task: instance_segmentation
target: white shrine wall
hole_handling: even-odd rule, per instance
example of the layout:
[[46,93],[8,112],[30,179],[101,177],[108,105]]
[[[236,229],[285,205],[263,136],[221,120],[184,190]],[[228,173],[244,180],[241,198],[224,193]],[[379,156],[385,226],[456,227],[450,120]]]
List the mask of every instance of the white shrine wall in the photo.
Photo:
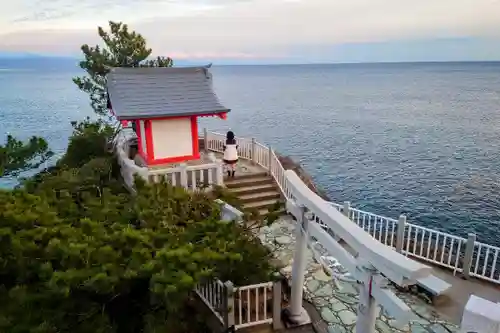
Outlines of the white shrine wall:
[[175,157],[188,156],[193,155],[193,149],[191,119],[189,118],[179,118],[175,119],[153,120],[151,122],[152,129],[153,149],[155,160]]

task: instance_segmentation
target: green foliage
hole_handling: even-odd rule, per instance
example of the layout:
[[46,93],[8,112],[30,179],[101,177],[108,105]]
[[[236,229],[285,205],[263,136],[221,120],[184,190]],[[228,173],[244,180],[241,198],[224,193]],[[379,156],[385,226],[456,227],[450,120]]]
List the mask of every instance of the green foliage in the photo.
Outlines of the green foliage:
[[[69,163],[62,164],[21,188],[0,192],[0,281],[0,332],[103,332],[199,332],[204,330],[197,326],[193,328],[194,318],[190,304],[191,292],[196,284],[215,277],[242,285],[267,281],[275,269],[267,261],[268,253],[248,229],[234,223],[220,221],[220,206],[214,202],[212,195],[201,192],[190,193],[163,183],[151,185],[139,183],[135,197],[126,191],[116,176],[116,162],[110,153],[102,152],[96,158],[97,144],[95,150],[90,149],[70,160],[80,167],[68,167]],[[89,123],[76,127],[69,146],[78,138],[85,142],[108,134],[102,126]]]
[[229,191],[224,187],[220,186],[214,186],[212,191],[211,194],[212,195],[214,199],[219,199],[236,208],[240,210],[240,211],[243,210],[243,206],[237,195]]
[[[30,327],[47,326],[63,331],[83,332],[97,321],[102,332],[135,332],[144,327],[146,315],[149,324],[174,321],[195,285],[205,279],[215,277],[230,279],[240,285],[268,280],[273,268],[266,260],[267,254],[244,230],[233,223],[220,221],[220,207],[202,192],[191,194],[167,184],[140,187],[136,197],[108,186],[110,172],[109,161],[94,158],[80,169],[66,170],[46,178],[32,194],[22,190],[1,192],[0,199],[0,273],[5,289],[0,293],[3,300],[0,311],[4,316],[2,329],[14,332],[19,322]],[[32,307],[33,311],[17,311],[22,307]],[[38,307],[44,308],[41,312],[34,310]]]
[[51,157],[54,155],[49,148],[47,143],[44,139],[33,136],[26,144],[16,139],[10,135],[8,135],[5,145],[0,145],[0,177],[5,176],[14,176],[25,170],[37,168]]
[[146,46],[146,41],[143,36],[133,31],[129,31],[128,26],[120,22],[115,22],[109,21],[109,27],[110,32],[106,32],[102,27],[98,27],[98,33],[104,43],[104,47],[98,46],[92,47],[86,44],[81,47],[85,60],[80,62],[80,67],[86,71],[88,75],[81,77],[77,77],[73,79],[74,83],[83,91],[89,94],[92,107],[97,114],[102,116],[107,115],[107,96],[105,88],[106,80],[106,75],[112,67],[171,67],[173,63],[172,59],[168,57],[159,57],[149,60],[152,50]]
[[269,209],[267,214],[261,216],[256,208],[251,210],[244,208],[241,202],[235,194],[222,187],[216,186],[210,194],[211,198],[221,200],[243,212],[243,220],[241,224],[231,223],[231,230],[226,232],[230,232],[236,235],[233,246],[235,251],[239,251],[244,258],[260,258],[252,263],[253,269],[249,270],[247,266],[247,260],[236,261],[228,262],[220,266],[219,275],[222,281],[230,280],[237,285],[241,286],[256,283],[256,281],[269,281],[273,279],[277,268],[270,264],[271,254],[261,243],[259,239],[255,236],[257,229],[264,226],[268,226],[275,222],[280,216],[280,212],[283,207],[283,203],[277,201],[275,205]]
[[73,133],[70,138],[67,150],[65,154],[58,163],[61,166],[72,168],[80,167],[91,159],[94,158],[109,156],[108,147],[111,139],[114,135],[115,129],[101,120],[92,121],[88,118],[80,123],[74,122],[72,123],[73,129]]

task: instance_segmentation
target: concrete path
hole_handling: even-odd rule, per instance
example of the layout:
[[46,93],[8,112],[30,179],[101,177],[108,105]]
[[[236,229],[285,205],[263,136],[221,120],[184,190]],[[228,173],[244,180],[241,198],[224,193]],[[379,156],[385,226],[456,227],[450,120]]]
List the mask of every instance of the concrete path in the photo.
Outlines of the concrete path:
[[[330,278],[325,274],[321,265],[315,262],[312,253],[308,248],[307,253],[307,266],[306,279],[304,287],[304,296],[306,300],[312,303],[321,314],[322,318],[328,325],[328,333],[346,333],[354,332],[356,317],[356,306],[358,302],[358,291],[354,282],[340,281],[341,289],[337,290]],[[385,314],[383,310],[379,312],[376,327],[377,332],[382,333],[396,332],[431,333],[443,333],[458,332],[458,327],[438,314],[433,307],[413,294],[396,292],[399,297],[405,301],[414,311],[416,317],[408,324],[400,324]],[[276,259],[283,263],[282,273],[291,281],[291,275],[295,238],[295,223],[289,216],[281,218],[269,227],[265,227],[260,230],[259,237],[263,243],[273,252]],[[332,257],[328,257],[325,251],[318,244],[316,251],[330,261],[332,268],[340,273],[348,273]]]
[[495,302],[500,303],[500,286],[486,281],[474,278],[466,280],[462,279],[459,275],[453,275],[451,271],[446,269],[433,266],[433,274],[443,280],[451,284],[452,286],[446,294],[447,298],[447,302],[440,302],[436,307],[438,312],[447,316],[455,323],[460,323],[463,314],[463,310],[471,295],[475,295],[482,298]]

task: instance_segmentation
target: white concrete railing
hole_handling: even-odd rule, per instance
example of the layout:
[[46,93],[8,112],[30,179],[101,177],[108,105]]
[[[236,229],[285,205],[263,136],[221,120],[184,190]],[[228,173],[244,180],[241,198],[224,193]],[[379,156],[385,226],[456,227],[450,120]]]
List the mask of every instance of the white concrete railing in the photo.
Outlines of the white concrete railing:
[[[500,284],[500,273],[499,264],[500,248],[479,242],[475,241],[474,244],[473,254],[471,266],[470,275],[475,277],[499,284]],[[475,235],[471,234],[469,238],[474,238],[475,240]]]
[[148,178],[148,168],[139,166],[135,164],[135,162],[128,157],[129,148],[129,140],[132,139],[135,134],[128,131],[121,131],[116,137],[113,143],[115,152],[117,157],[117,161],[120,166],[120,172],[125,184],[130,191],[134,191],[134,177],[136,174],[143,178],[146,182]]
[[445,233],[406,222],[406,216],[403,215],[397,220],[389,218],[352,208],[347,201],[343,206],[337,205],[338,209],[346,215],[359,226],[379,241],[396,249],[397,252],[441,266],[451,269],[455,272],[462,272],[463,268],[460,261],[461,254],[464,253],[467,239]]
[[397,220],[370,213],[350,207],[349,202],[342,205],[334,204],[337,208],[345,214],[349,214],[350,219],[378,240],[394,248],[399,252],[411,257],[417,258],[445,268],[451,269],[455,273],[462,273],[464,277],[474,277],[495,283],[500,285],[500,247],[477,242],[475,234],[469,234],[468,238],[460,237],[407,222],[404,214]]
[[210,189],[213,185],[223,186],[223,169],[222,162],[217,160],[212,156],[211,163],[189,166],[183,163],[178,166],[173,168],[153,169],[139,166],[132,160],[128,156],[130,140],[136,138],[136,134],[132,131],[128,129],[122,129],[118,134],[114,140],[114,146],[120,168],[120,171],[126,185],[130,190],[134,190],[134,176],[137,174],[146,181],[151,181],[157,183],[164,179],[174,186],[181,186],[188,190],[192,190],[203,187]]
[[211,280],[203,284],[197,285],[195,288],[195,292],[223,325],[225,322],[225,313],[228,306],[227,301],[227,293],[230,288],[232,288],[232,283],[228,282],[224,283],[217,279],[215,280]]
[[238,287],[234,287],[230,281],[223,283],[217,279],[197,286],[196,285],[195,292],[198,296],[214,314],[223,326],[225,330],[232,327],[236,330],[264,324],[272,324],[274,328],[279,326],[281,321],[281,282],[269,282]]
[[221,162],[215,161],[215,162],[206,164],[190,166],[183,164],[174,168],[170,168],[149,170],[148,175],[149,180],[156,183],[164,180],[175,186],[180,186],[186,189],[191,190],[203,187],[210,188],[214,185],[223,186],[223,167]]
[[[474,277],[500,285],[500,247],[490,245],[476,241],[476,234],[469,234],[467,239],[407,222],[405,216],[401,215],[398,220],[378,215],[353,208],[347,203],[343,205],[331,202],[333,206],[344,213],[353,221],[376,239],[394,248],[399,252],[411,257],[417,258],[442,267],[461,273],[466,277]],[[285,177],[285,171],[273,149],[258,142],[254,139],[237,138],[240,157],[250,160],[266,169],[275,180],[285,198],[291,198],[291,193]],[[217,152],[222,152],[226,135],[204,131],[203,135],[206,149]],[[325,228],[326,226],[320,219],[315,220]]]
[[272,324],[276,313],[274,310],[273,306],[277,306],[279,308],[277,320],[282,320],[278,317],[281,311],[281,295],[280,282],[269,282],[258,284],[245,286],[235,288],[234,292],[235,324],[235,328],[237,329],[266,324]]

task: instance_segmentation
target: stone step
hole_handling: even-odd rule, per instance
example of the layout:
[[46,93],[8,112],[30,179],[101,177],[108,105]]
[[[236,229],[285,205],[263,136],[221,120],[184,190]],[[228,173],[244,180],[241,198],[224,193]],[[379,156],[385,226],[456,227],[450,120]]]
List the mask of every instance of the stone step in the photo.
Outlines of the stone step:
[[264,209],[259,209],[258,211],[261,216],[263,216],[267,214],[268,214],[269,210],[268,208],[262,208]]
[[[263,216],[269,213],[269,212],[268,208],[264,208],[259,210],[259,214]],[[281,215],[286,215],[286,210],[283,208],[277,211],[281,217]]]
[[240,197],[246,195],[255,193],[259,193],[271,191],[278,191],[278,188],[271,182],[259,185],[254,185],[242,187],[231,188],[230,191],[231,192]]
[[[269,213],[269,212],[268,208],[261,208],[263,209],[258,209],[258,212],[262,219],[263,218]],[[252,226],[256,224],[261,224],[262,222],[261,220],[257,221],[249,220],[251,221],[247,221],[247,226]],[[286,210],[284,209],[280,209],[282,210],[278,210],[278,212],[279,216],[286,215]]]
[[227,188],[230,189],[237,188],[254,186],[255,185],[274,184],[272,178],[267,176],[256,176],[258,177],[253,177],[229,179],[224,179],[224,183]]
[[[268,173],[264,171],[260,172],[246,173],[240,172],[236,172],[235,176],[235,180],[252,178],[265,177],[270,177]],[[224,173],[224,176],[227,176],[227,173]]]
[[238,332],[241,333],[273,333],[272,325],[268,324],[264,324],[260,325],[238,329]]
[[242,204],[250,203],[254,202],[267,200],[278,199],[281,197],[280,193],[275,190],[270,191],[241,195],[238,196],[238,198]]
[[268,209],[274,206],[278,200],[274,199],[271,199],[267,200],[261,200],[243,204],[243,207],[247,209],[256,209],[260,211],[262,209]]
[[[258,211],[259,215],[264,216],[268,214],[269,212],[269,208],[271,207],[268,207],[264,208],[257,208],[257,213]],[[286,215],[286,211],[284,208],[277,211],[280,215]]]

